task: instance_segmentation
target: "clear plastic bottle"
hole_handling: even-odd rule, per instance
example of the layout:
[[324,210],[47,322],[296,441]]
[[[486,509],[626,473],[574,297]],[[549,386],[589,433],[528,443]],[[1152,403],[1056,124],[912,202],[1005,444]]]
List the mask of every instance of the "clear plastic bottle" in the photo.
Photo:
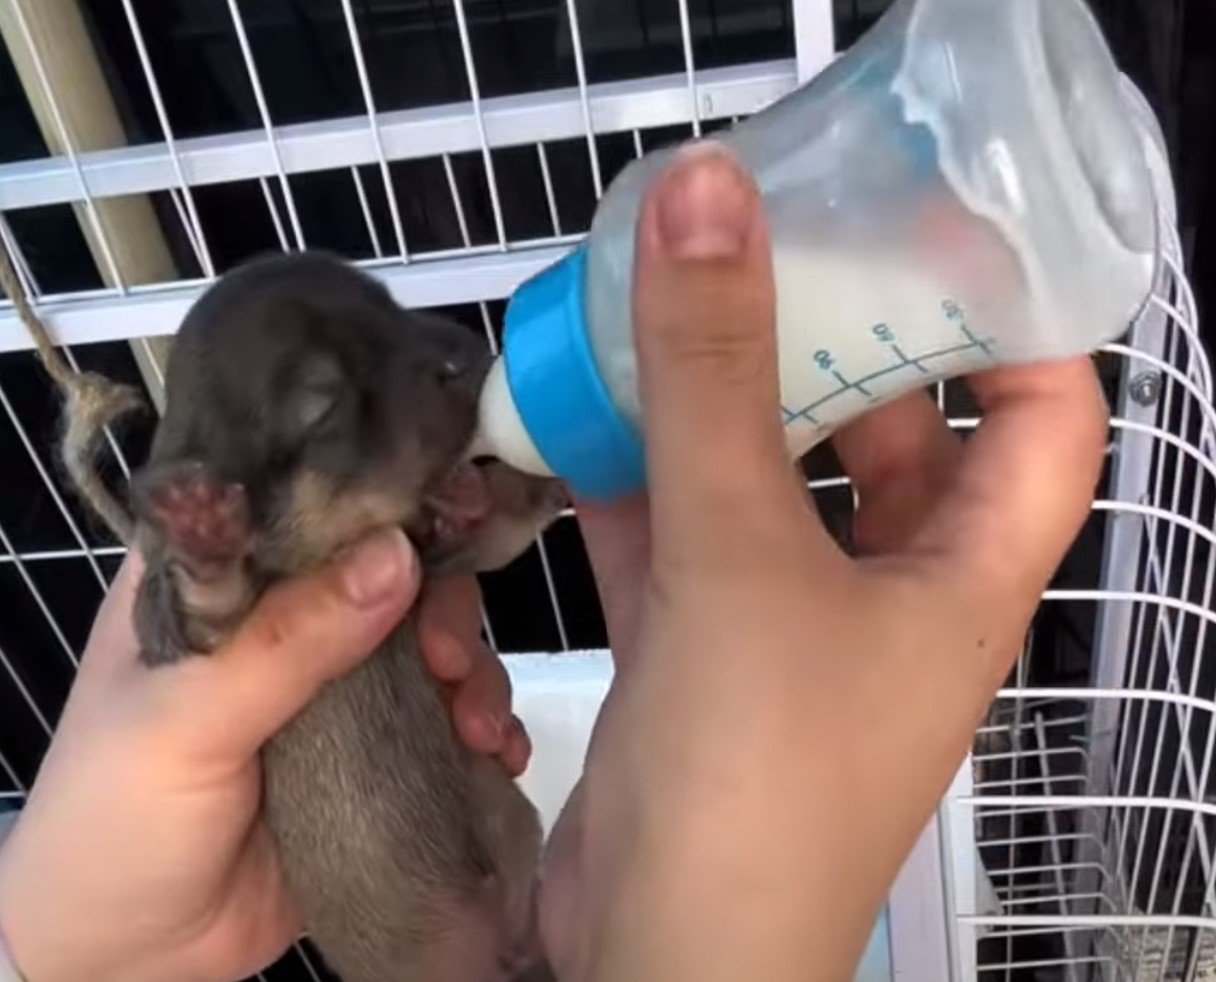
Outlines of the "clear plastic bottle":
[[[999,364],[1046,360],[1088,352],[1123,333],[1150,291],[1156,253],[1157,198],[1173,191],[1153,187],[1140,105],[1132,108],[1104,38],[1082,0],[900,0],[861,42],[809,84],[716,139],[752,172],[761,190],[772,234],[783,419],[791,453],[799,456],[844,423],[918,386]],[[478,453],[492,453],[525,470],[562,475],[582,494],[609,498],[644,486],[641,420],[630,312],[634,233],[642,193],[674,151],[651,154],[625,168],[604,197],[584,246],[519,288],[507,311],[504,358],[492,369],[484,391]]]

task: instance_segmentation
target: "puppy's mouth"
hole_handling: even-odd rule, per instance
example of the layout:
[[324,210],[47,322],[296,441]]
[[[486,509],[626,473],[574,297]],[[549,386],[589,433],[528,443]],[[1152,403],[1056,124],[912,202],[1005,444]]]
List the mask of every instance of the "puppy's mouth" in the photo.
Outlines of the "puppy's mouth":
[[424,497],[422,509],[407,529],[425,565],[435,566],[468,549],[476,550],[497,526],[532,527],[538,532],[570,503],[564,484],[556,480],[526,474],[492,457],[477,457],[459,462],[434,483]]
[[444,476],[424,499],[425,511],[429,513],[430,537],[436,545],[455,544],[467,539],[472,531],[489,516],[494,506],[489,480],[486,475],[486,463],[479,461],[464,461],[459,463]]

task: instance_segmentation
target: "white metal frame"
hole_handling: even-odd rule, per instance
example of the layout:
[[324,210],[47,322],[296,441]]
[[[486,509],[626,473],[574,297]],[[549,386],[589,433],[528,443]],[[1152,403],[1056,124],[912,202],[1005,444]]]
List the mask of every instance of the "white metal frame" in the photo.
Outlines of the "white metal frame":
[[[298,248],[304,237],[290,192],[290,174],[351,168],[362,201],[357,167],[378,164],[394,201],[386,162],[477,151],[488,164],[490,188],[495,188],[490,149],[535,144],[543,168],[545,143],[585,135],[591,148],[597,134],[637,131],[690,121],[690,101],[685,77],[666,76],[481,100],[476,115],[467,103],[335,120],[81,154],[69,160],[55,158],[0,165],[0,212],[119,195],[177,190],[250,179],[262,180],[268,208],[284,248]],[[417,307],[501,298],[581,238],[556,231],[549,239],[508,243],[495,190],[493,196],[497,243],[417,255],[409,253],[397,214],[393,216],[397,261],[381,259],[361,264],[385,281],[399,301]],[[39,297],[39,310],[59,340],[70,344],[172,332],[208,279]],[[794,65],[788,61],[719,69],[696,76],[702,119],[748,115],[789,91],[795,83]],[[0,351],[30,347],[23,329],[8,307],[0,307]],[[187,195],[188,219],[185,228],[205,270],[211,265],[205,236]],[[287,227],[266,183],[269,179],[286,189]],[[380,242],[373,220],[365,210],[370,239]]]
[[[1054,970],[1064,980],[1167,980],[1211,977],[1216,971],[1216,860],[1208,818],[1216,816],[1207,795],[1216,748],[1216,695],[1201,671],[1212,658],[1213,592],[1216,570],[1216,426],[1210,366],[1199,340],[1194,299],[1186,279],[1171,206],[1162,215],[1162,261],[1155,294],[1126,344],[1107,348],[1124,362],[1120,402],[1115,420],[1109,497],[1093,506],[1107,517],[1106,559],[1097,589],[1049,590],[1044,602],[1056,604],[1098,603],[1093,659],[1087,687],[1045,688],[1031,686],[1025,656],[1011,687],[1001,692],[988,732],[1008,739],[1009,752],[976,753],[977,765],[1011,759],[1013,777],[950,798],[943,807],[953,827],[973,831],[977,815],[1008,818],[1011,871],[991,870],[1004,906],[997,914],[957,908],[956,929],[963,950],[973,947],[976,929],[1010,942],[1021,931],[1060,938],[1061,955],[1034,963],[981,962],[981,977],[1011,979],[1016,969]],[[1015,848],[1034,848],[1018,821],[1036,815],[1042,819],[1050,854],[1037,880],[1026,881],[1027,867],[1015,863]],[[1172,824],[1183,836],[1182,858],[1167,862],[1166,846]],[[1072,743],[1049,734],[1049,726],[1081,728]],[[1197,899],[1183,893],[1189,876],[1204,884]],[[1210,721],[1202,740],[1192,733],[1192,723]]]

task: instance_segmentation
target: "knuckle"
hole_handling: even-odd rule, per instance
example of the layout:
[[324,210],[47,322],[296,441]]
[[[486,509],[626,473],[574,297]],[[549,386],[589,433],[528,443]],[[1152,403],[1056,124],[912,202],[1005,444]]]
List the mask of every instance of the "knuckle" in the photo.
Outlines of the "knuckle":
[[264,649],[275,650],[289,647],[311,633],[313,628],[332,612],[335,606],[333,595],[336,589],[328,584],[303,583],[292,585],[269,592],[246,626],[248,642]]
[[665,313],[656,326],[655,334],[658,342],[670,354],[684,357],[713,359],[745,357],[764,350],[764,339],[772,333],[765,330],[753,312],[738,309],[739,305],[723,300],[718,302],[687,304]]
[[711,376],[722,383],[743,385],[751,383],[763,375],[766,365],[763,349],[757,344],[755,338],[736,330],[714,330],[711,326],[708,330],[695,327],[674,332],[666,338],[666,352],[672,362],[689,371]]
[[281,603],[271,600],[256,614],[247,627],[246,638],[248,643],[258,648],[272,650],[281,649],[288,646],[298,633],[298,625],[294,612]]
[[775,326],[771,301],[753,288],[735,282],[735,278],[724,272],[721,276],[697,277],[673,290],[653,319],[653,329],[647,332],[657,355],[668,361],[701,369],[723,378],[750,380],[763,373],[775,356]]

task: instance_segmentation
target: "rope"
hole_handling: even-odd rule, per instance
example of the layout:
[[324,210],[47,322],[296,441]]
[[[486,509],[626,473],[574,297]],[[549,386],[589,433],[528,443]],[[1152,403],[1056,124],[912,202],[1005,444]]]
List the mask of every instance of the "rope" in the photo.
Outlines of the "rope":
[[138,390],[93,372],[76,372],[66,362],[39,316],[35,312],[23,283],[16,273],[6,244],[0,238],[0,285],[33,342],[39,359],[62,397],[60,460],[76,491],[86,504],[99,516],[122,543],[131,544],[134,524],[129,513],[110,492],[97,471],[96,462],[106,428],[126,414],[145,406]]

